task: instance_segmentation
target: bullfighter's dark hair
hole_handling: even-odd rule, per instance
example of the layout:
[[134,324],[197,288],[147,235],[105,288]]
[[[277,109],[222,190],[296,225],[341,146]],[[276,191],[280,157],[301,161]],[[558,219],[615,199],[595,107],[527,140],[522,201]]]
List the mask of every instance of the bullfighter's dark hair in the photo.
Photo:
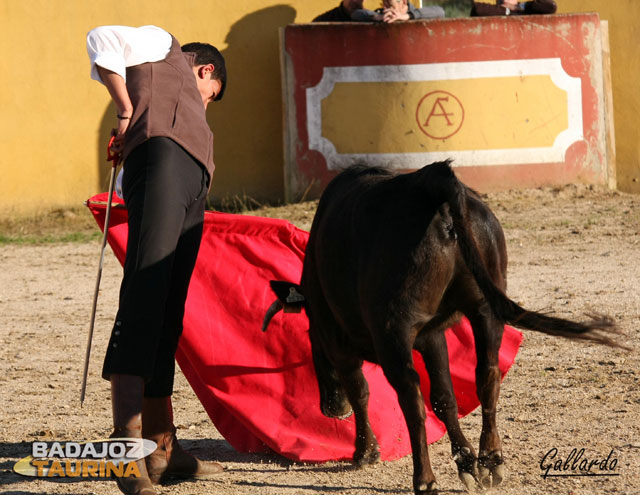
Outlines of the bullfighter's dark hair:
[[221,100],[225,92],[227,81],[227,74],[225,60],[223,56],[218,49],[208,43],[193,42],[183,45],[181,48],[183,52],[195,53],[195,65],[203,65],[212,64],[214,67],[214,71],[211,76],[214,79],[218,79],[221,83],[221,90],[216,96],[215,101]]

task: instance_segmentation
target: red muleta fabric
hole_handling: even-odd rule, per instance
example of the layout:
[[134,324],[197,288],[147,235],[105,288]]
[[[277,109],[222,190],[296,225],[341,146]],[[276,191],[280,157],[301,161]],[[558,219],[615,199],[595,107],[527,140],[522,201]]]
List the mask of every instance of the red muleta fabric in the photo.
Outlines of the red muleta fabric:
[[[345,420],[329,419],[322,415],[319,406],[319,394],[311,357],[306,314],[277,314],[264,334],[261,330],[261,323],[266,310],[275,298],[269,287],[270,279],[299,281],[308,234],[285,221],[251,216],[206,212],[202,243],[188,294],[183,333],[176,358],[182,370],[217,429],[234,448],[242,452],[275,452],[295,461],[319,462],[351,459],[354,453],[355,425],[353,416]],[[411,453],[407,427],[395,394],[378,366],[365,362],[364,371],[370,386],[369,406],[371,425],[380,442],[382,460],[396,459]],[[475,389],[475,372],[476,360],[473,335],[469,323],[466,319],[446,332],[453,383],[461,417],[467,415],[479,405]],[[108,241],[119,261],[123,264],[127,239],[127,211],[121,204],[112,210]],[[522,333],[506,326],[500,356],[500,367],[503,377],[513,363],[522,339]],[[428,443],[439,440],[446,431],[443,424],[436,418],[426,398]],[[104,228],[107,192],[90,198],[88,205],[101,229]],[[429,381],[421,356],[414,351],[415,366],[420,376],[424,397],[429,398]]]

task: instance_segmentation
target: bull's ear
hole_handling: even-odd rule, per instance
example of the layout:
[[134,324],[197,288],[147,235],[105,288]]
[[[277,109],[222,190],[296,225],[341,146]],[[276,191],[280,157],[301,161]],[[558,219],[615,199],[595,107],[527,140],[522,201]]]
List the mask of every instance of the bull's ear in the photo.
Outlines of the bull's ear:
[[272,280],[270,283],[271,288],[277,297],[283,304],[300,302],[304,301],[304,297],[300,289],[300,285],[285,281],[278,281]]

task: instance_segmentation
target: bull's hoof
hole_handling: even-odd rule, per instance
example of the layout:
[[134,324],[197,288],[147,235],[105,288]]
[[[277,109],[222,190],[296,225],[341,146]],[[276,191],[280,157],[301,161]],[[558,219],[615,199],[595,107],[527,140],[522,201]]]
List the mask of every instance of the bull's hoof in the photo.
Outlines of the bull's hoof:
[[464,485],[466,490],[470,492],[474,491],[478,487],[478,483],[475,477],[471,473],[465,472],[459,472],[459,478]]
[[338,416],[334,416],[335,419],[343,420],[347,419],[353,415],[353,410],[349,410],[349,411]]
[[490,488],[498,486],[503,481],[506,476],[506,471],[503,458],[501,452],[497,451],[481,456],[478,460],[478,477],[481,484],[484,488]]
[[379,450],[376,445],[376,448],[371,448],[361,453],[356,452],[354,456],[354,465],[359,469],[365,468],[367,466],[372,465],[376,463],[380,460],[380,455]]
[[454,456],[454,460],[458,468],[459,479],[461,480],[467,491],[473,491],[480,486],[478,475],[478,464],[476,456],[472,450],[466,447],[462,447]]
[[340,405],[335,405],[331,404],[326,406],[324,404],[321,408],[323,415],[329,418],[343,420],[348,418],[354,413],[348,401]]
[[432,481],[428,483],[422,483],[415,487],[414,490],[415,495],[437,495],[438,491],[436,484],[436,481]]

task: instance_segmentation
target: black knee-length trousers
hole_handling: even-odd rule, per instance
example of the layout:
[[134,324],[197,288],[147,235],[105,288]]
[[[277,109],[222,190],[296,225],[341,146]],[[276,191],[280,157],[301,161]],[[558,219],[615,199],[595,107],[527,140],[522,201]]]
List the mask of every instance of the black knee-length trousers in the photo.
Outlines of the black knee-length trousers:
[[119,307],[103,365],[103,377],[108,380],[112,374],[127,374],[145,378],[145,397],[164,397],[172,395],[175,366],[175,354],[182,330],[186,296],[201,240],[209,178],[208,173],[193,157],[171,139],[159,137],[150,139],[135,149],[126,160],[123,175],[123,194],[128,213],[128,241],[119,301]]

